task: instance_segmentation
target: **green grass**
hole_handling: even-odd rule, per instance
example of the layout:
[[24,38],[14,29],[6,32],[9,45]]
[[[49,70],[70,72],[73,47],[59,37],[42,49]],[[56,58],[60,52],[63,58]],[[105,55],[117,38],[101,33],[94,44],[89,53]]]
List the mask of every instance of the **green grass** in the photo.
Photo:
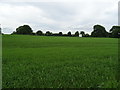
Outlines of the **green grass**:
[[117,61],[118,43],[118,39],[110,38],[90,38],[68,37],[46,37],[38,36],[10,35],[3,35],[3,58],[2,62],[3,64],[3,85],[2,83],[3,88],[25,88],[23,87],[30,88],[116,88],[118,84],[116,78]]

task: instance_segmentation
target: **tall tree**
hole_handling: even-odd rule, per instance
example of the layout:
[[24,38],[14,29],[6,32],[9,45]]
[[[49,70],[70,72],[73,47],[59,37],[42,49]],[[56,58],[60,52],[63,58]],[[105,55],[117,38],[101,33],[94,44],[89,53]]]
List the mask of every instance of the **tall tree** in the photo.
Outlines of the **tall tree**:
[[85,36],[85,32],[83,31],[80,32],[80,33],[82,36],[83,38]]
[[76,31],[74,36],[79,37],[79,33],[80,32]]
[[70,30],[68,33],[68,36],[72,36]]
[[99,25],[94,25],[93,30],[93,32],[91,34],[92,37],[108,37],[108,33],[103,26]]

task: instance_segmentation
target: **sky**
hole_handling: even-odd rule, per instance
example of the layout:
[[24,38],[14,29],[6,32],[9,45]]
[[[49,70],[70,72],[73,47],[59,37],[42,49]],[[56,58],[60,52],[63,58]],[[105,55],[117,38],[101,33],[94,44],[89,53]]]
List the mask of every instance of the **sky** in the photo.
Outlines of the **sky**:
[[61,31],[66,34],[69,30],[70,31],[73,33],[75,33],[77,31],[85,31],[85,33],[89,33],[90,34],[93,30],[93,26],[97,24],[99,24],[105,27],[108,32],[112,26],[117,25],[118,25],[118,1],[120,0],[35,0],[0,0],[0,22],[3,34],[4,33],[9,34],[16,30],[17,27],[24,25],[29,25],[32,29],[35,32],[39,30],[41,30],[45,33],[46,31],[50,31],[54,33],[57,33]]

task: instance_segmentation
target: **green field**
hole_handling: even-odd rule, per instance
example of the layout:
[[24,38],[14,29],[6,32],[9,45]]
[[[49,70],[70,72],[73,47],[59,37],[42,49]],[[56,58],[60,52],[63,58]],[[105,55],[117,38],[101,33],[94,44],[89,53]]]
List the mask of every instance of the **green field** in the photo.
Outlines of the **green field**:
[[2,84],[3,88],[25,88],[23,87],[30,88],[116,88],[118,84],[116,79],[117,71],[118,46],[118,39],[110,38],[91,38],[69,37],[54,37],[50,36],[48,37],[44,36],[14,35],[3,35],[2,39],[3,41],[3,50],[2,48],[3,54],[2,60],[3,68],[2,66],[3,77]]

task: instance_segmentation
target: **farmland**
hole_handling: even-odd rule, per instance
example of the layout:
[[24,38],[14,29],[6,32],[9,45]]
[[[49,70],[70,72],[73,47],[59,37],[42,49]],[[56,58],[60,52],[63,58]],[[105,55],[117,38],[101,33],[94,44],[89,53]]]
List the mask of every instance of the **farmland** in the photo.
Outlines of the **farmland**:
[[116,88],[118,84],[116,78],[117,71],[118,45],[118,39],[114,38],[91,38],[69,37],[64,37],[42,36],[20,35],[3,35],[2,39],[3,41],[2,54],[3,52],[2,59],[2,65],[3,63],[2,70],[3,76],[2,80],[2,84],[3,88],[55,88]]

